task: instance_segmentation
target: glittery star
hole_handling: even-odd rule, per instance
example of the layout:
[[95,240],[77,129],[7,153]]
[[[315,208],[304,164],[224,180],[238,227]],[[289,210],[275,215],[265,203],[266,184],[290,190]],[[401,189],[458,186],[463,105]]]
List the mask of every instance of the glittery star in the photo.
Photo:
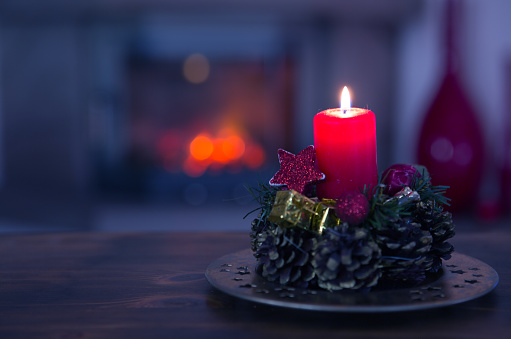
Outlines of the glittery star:
[[308,184],[324,179],[325,175],[316,168],[316,155],[314,147],[311,145],[306,148],[296,155],[281,149],[278,150],[278,155],[280,164],[280,168],[270,181],[270,185],[275,186],[280,186],[287,185],[288,189],[293,189],[303,194],[305,189]]

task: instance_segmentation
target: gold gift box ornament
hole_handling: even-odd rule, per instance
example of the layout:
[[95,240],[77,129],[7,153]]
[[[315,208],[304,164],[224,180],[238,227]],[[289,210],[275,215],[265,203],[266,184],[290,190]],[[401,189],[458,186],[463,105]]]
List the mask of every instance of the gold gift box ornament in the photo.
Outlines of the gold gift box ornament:
[[282,227],[300,227],[307,230],[321,234],[325,228],[332,228],[339,225],[341,221],[336,215],[333,206],[333,200],[329,200],[315,201],[294,190],[284,190],[276,192],[275,202],[267,220]]

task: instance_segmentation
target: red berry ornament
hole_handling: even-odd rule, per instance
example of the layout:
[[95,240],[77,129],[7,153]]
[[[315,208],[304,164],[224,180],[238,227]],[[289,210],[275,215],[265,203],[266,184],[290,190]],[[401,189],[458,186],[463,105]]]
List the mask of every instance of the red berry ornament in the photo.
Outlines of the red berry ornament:
[[368,216],[370,208],[369,203],[365,195],[357,191],[350,191],[342,194],[337,201],[335,207],[336,214],[341,221],[346,222],[350,225],[353,226],[361,224],[366,218]]

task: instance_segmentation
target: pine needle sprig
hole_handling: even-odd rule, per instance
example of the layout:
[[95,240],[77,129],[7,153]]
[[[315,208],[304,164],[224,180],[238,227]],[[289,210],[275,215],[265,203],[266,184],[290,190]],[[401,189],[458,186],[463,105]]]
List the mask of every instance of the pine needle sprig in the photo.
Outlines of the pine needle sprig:
[[414,177],[412,182],[411,189],[418,192],[421,198],[421,201],[433,200],[438,209],[442,209],[442,206],[445,205],[450,206],[449,202],[450,198],[445,197],[444,195],[449,187],[441,185],[435,186],[431,185],[431,178],[428,172],[425,167],[417,166],[419,171],[420,169],[423,175]]
[[243,219],[247,218],[251,214],[255,212],[260,211],[260,220],[266,220],[272,209],[275,199],[276,193],[278,189],[260,181],[256,187],[248,186],[247,184],[246,188],[253,197],[255,201],[259,204],[259,206],[245,215]]
[[400,205],[398,201],[383,193],[385,188],[384,184],[378,184],[375,188],[371,189],[364,187],[363,194],[365,194],[369,201],[370,205],[370,209],[369,214],[364,223],[365,227],[381,230],[389,227],[395,224],[395,222],[404,216],[410,215],[409,206],[405,205]]

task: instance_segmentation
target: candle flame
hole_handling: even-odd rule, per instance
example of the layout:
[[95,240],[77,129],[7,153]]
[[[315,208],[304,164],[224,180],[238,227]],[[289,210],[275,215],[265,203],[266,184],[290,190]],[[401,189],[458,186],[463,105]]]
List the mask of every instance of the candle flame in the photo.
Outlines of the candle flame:
[[349,91],[347,87],[348,86],[344,86],[340,95],[340,108],[343,113],[345,113],[351,109],[351,103]]

